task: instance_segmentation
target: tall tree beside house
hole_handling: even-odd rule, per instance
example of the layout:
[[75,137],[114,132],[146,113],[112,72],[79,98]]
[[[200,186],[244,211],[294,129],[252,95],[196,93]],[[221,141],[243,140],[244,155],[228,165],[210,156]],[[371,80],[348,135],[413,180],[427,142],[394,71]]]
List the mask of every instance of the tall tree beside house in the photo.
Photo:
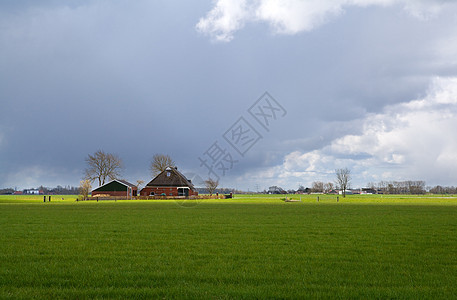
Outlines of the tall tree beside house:
[[218,180],[214,180],[210,178],[209,179],[205,181],[205,186],[207,190],[210,194],[210,197],[213,194],[219,184],[219,182]]
[[92,155],[89,154],[86,159],[87,167],[85,171],[85,179],[92,181],[98,180],[99,186],[104,185],[107,179],[112,180],[119,178],[123,167],[122,161],[117,155],[98,150]]
[[160,154],[155,154],[152,159],[150,166],[150,170],[153,178],[162,172],[168,167],[175,167],[175,163],[172,158],[168,155]]
[[351,173],[349,169],[345,168],[341,168],[343,169],[337,169],[335,170],[336,176],[336,182],[338,186],[342,191],[343,193],[343,197],[347,196],[346,195],[346,191],[349,187],[351,178],[350,173]]

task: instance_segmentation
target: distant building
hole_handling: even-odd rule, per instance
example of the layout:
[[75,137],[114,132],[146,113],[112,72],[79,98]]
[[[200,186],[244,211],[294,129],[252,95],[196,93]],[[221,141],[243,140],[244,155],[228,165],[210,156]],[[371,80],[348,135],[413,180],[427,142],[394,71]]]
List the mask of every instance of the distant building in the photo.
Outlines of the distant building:
[[294,193],[297,194],[307,194],[311,193],[311,189],[309,188],[305,188],[301,187]]
[[164,171],[159,174],[146,185],[140,192],[141,196],[183,196],[183,197],[196,196],[199,194],[191,182],[183,174],[178,171],[176,167],[167,167]]
[[92,197],[101,196],[101,195],[105,196],[114,197],[126,197],[126,199],[137,196],[137,186],[128,182],[124,180],[115,179],[93,190],[92,191]]
[[377,190],[373,188],[362,188],[360,193],[363,194],[377,194]]
[[25,189],[23,192],[23,194],[34,195],[42,195],[44,194],[43,190],[35,189]]
[[[352,195],[353,194],[352,190],[346,190],[345,193],[347,195]],[[340,189],[339,194],[342,195],[343,193],[342,189],[341,191]]]
[[276,186],[270,186],[268,190],[268,194],[286,194],[286,191],[280,187]]

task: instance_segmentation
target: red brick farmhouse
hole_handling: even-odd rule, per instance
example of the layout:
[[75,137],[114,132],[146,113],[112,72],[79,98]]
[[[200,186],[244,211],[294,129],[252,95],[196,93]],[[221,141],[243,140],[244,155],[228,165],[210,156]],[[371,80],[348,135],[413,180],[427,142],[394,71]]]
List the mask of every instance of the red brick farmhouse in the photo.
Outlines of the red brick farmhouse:
[[189,180],[174,167],[167,167],[164,171],[159,174],[144,187],[140,192],[140,196],[184,196],[182,197],[197,196],[198,193],[193,185],[190,180]]
[[124,180],[115,179],[97,188],[92,191],[92,197],[95,197],[99,195],[106,195],[112,197],[126,197],[126,199],[137,196],[137,186],[134,185]]

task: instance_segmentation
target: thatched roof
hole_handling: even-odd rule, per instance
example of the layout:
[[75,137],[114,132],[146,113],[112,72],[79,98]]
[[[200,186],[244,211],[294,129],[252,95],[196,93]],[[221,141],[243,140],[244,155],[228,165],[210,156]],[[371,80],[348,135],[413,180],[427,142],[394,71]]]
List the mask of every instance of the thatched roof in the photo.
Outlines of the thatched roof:
[[183,174],[178,171],[176,167],[168,167],[159,174],[144,187],[188,187],[192,190],[196,190],[193,185]]

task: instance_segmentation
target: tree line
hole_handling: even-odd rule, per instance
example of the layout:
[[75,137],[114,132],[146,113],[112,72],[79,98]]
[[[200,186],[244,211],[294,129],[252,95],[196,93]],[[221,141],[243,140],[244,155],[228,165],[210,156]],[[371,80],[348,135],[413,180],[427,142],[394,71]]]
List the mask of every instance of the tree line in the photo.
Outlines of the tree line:
[[[41,185],[35,189],[43,192],[43,194],[65,195],[73,195],[78,194],[79,190],[79,187],[70,186],[66,186],[64,187],[59,185],[56,187],[45,187]],[[14,194],[17,190],[13,188],[2,188],[4,189],[0,189],[0,194]],[[20,191],[24,193],[26,192],[30,189],[24,189]]]
[[[452,186],[450,187],[445,187],[438,185],[434,187],[426,187],[425,181],[421,180],[406,180],[404,181],[381,181],[377,183],[368,183],[366,187],[376,193],[383,194],[412,194],[421,195],[428,192],[432,194],[457,194],[457,187]],[[336,179],[334,183],[330,182],[314,181],[311,188],[305,188],[301,185],[296,192],[317,193],[328,193],[335,189],[342,190],[344,198],[346,190],[350,189],[351,177],[351,171],[347,168],[343,168],[341,169],[336,169],[335,172]],[[278,194],[293,193],[296,191],[290,190],[286,191],[280,187],[276,186],[271,186],[268,191],[264,191],[264,193],[273,193]]]
[[430,188],[429,187],[429,192],[433,194],[457,194],[457,187],[452,186],[448,187],[445,187],[438,185]]
[[415,180],[408,180],[404,181],[381,181],[377,183],[369,183],[367,187],[377,190],[378,193],[389,194],[418,194],[418,195],[426,193],[426,185],[425,181],[419,180],[413,181]]

